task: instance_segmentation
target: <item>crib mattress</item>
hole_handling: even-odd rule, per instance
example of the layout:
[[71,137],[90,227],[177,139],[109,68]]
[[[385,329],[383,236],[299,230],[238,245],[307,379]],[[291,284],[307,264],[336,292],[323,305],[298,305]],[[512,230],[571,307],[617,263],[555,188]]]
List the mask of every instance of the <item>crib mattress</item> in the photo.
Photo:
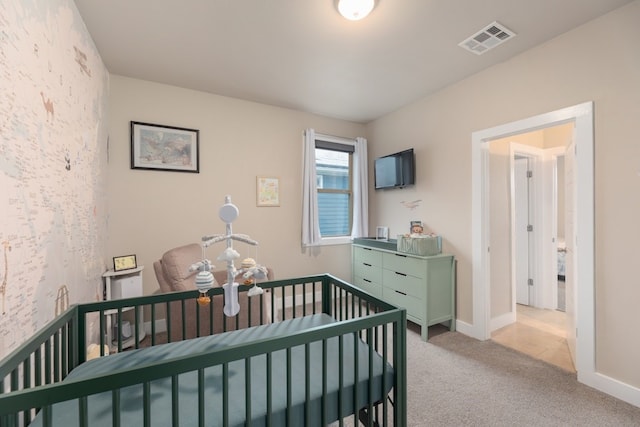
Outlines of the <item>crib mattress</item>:
[[[310,328],[335,323],[335,319],[325,314],[317,314],[237,331],[129,351],[89,361],[74,369],[67,378],[76,380],[86,377],[201,352],[211,351],[223,347],[271,337],[283,336]],[[387,363],[383,390],[383,359],[375,352],[372,365],[373,396],[369,396],[369,349],[364,342],[349,334],[344,336],[343,359],[343,401],[342,414],[338,414],[339,365],[338,337],[327,339],[327,421],[331,422],[353,413],[361,408],[384,399],[392,387],[394,374],[392,366]],[[266,354],[251,358],[251,396],[252,426],[267,426],[267,385]],[[286,350],[272,352],[272,425],[287,425],[287,394],[285,382],[287,375],[287,363]],[[305,346],[297,346],[291,350],[292,400],[290,425],[305,425]],[[245,361],[235,361],[228,364],[229,404],[229,426],[245,426]],[[222,366],[205,368],[205,425],[221,425],[223,407]],[[198,425],[198,384],[196,371],[179,375],[179,416],[181,425],[190,426]],[[151,381],[151,426],[171,425],[172,414],[171,405],[172,384],[170,378]],[[309,408],[314,425],[320,425],[322,405],[322,342],[315,342],[310,345],[310,388],[311,400]],[[143,426],[142,385],[123,388],[120,393],[121,426]],[[94,426],[112,426],[111,391],[88,396],[89,425]],[[78,426],[78,401],[55,403],[52,407],[54,426]],[[359,346],[358,357],[358,405],[355,411],[351,403],[354,384],[354,344]],[[41,426],[41,420],[39,415],[31,425]]]

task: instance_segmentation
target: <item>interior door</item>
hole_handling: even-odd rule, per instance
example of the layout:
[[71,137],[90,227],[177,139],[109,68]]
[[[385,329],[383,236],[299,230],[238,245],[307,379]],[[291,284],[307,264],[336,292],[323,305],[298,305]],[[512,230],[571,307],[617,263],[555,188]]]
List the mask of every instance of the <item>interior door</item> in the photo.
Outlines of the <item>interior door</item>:
[[515,274],[516,304],[530,305],[531,299],[531,287],[529,281],[531,277],[531,232],[527,229],[531,223],[530,206],[530,192],[528,172],[530,170],[528,158],[523,156],[517,156],[514,161],[514,193],[515,215],[514,219],[515,225],[514,229],[515,233]]
[[567,336],[567,341],[574,367],[576,363],[576,286],[579,285],[575,282],[576,274],[575,268],[576,250],[577,247],[576,242],[575,228],[576,220],[576,175],[575,165],[576,151],[575,141],[572,141],[567,147],[565,155],[564,165],[565,169],[565,239],[566,243],[565,266],[565,297],[567,326],[566,330]]

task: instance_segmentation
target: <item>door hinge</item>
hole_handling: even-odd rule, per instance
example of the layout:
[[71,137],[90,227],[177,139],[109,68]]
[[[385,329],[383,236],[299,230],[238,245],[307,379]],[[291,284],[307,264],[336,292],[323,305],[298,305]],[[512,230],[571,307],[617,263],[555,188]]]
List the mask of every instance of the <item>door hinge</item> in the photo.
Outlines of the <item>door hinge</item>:
[[532,232],[533,230],[533,225],[527,225],[527,230],[528,232]]
[[530,278],[528,280],[528,286],[532,286],[534,285],[533,280],[534,279]]
[[527,171],[527,176],[528,178],[532,178],[533,174],[534,173],[530,170]]

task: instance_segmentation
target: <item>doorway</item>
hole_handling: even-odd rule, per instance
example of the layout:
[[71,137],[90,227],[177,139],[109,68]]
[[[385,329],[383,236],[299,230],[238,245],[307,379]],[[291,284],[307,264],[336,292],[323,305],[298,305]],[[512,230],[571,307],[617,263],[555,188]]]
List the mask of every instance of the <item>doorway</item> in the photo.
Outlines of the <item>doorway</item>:
[[[472,133],[472,199],[473,265],[473,325],[468,332],[474,337],[485,340],[491,337],[492,305],[492,289],[490,233],[491,233],[488,197],[489,191],[489,167],[488,144],[493,140],[571,122],[575,123],[575,141],[577,149],[575,168],[575,212],[581,212],[575,218],[575,236],[573,241],[566,243],[575,247],[575,281],[580,284],[574,290],[575,306],[580,308],[575,315],[576,325],[580,332],[580,339],[576,341],[576,366],[579,381],[590,383],[595,375],[594,284],[594,273],[593,269],[594,249],[593,114],[593,103],[588,102],[504,125]],[[575,331],[569,331],[575,335]]]

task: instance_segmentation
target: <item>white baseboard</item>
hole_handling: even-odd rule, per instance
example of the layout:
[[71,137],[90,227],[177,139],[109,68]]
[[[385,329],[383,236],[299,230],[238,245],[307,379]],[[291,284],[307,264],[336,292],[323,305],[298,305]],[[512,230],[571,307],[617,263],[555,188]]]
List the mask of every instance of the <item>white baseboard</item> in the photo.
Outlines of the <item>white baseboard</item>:
[[492,332],[503,327],[511,324],[516,322],[516,312],[509,312],[491,319],[490,322],[490,331]]
[[457,331],[465,335],[478,339],[475,335],[475,331],[474,326],[466,322],[456,319],[456,331]]
[[578,372],[578,381],[593,388],[637,407],[640,407],[640,388],[631,385],[620,381],[600,373],[596,372],[591,374],[582,375]]

